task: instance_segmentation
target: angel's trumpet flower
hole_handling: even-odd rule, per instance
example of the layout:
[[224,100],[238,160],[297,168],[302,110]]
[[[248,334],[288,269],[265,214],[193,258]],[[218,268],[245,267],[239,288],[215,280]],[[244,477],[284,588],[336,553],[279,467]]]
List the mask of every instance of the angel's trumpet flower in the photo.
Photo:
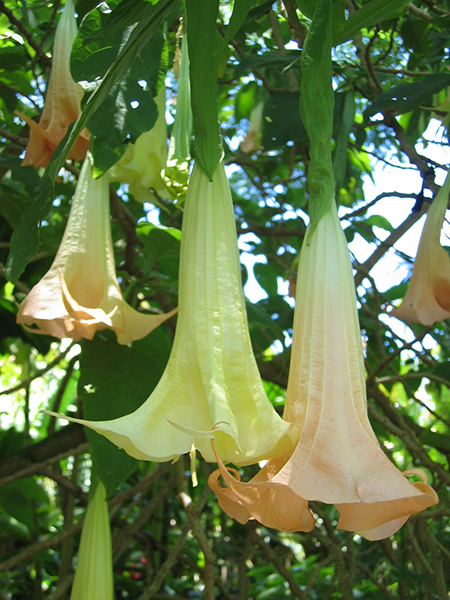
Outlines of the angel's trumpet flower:
[[172,199],[172,195],[168,191],[161,177],[161,173],[166,164],[167,154],[167,131],[165,115],[166,89],[164,85],[155,98],[158,111],[158,117],[152,129],[141,134],[134,144],[130,143],[125,152],[119,160],[108,172],[111,182],[128,183],[129,191],[137,201],[142,203],[147,202],[158,205],[160,204],[158,198]]
[[[76,121],[81,112],[80,101],[84,93],[82,87],[73,80],[70,70],[70,55],[77,31],[73,0],[66,0],[64,11],[56,29],[52,60],[52,68],[47,88],[44,106],[40,119],[38,123],[18,111],[15,112],[30,126],[30,136],[22,166],[47,167],[53,153],[65,135],[70,124]],[[89,134],[85,128],[77,139],[67,158],[79,161],[84,159],[89,147]]]
[[114,595],[111,533],[107,503],[105,498],[106,494],[103,484],[98,479],[96,487],[89,500],[81,536],[76,570],[70,600],[113,600]]
[[450,172],[443,185],[434,199],[428,211],[427,218],[421,235],[412,275],[407,292],[400,306],[393,309],[390,314],[404,321],[431,326],[436,322],[450,317],[450,257],[440,243],[440,235],[448,204],[450,187]]
[[[371,540],[384,538],[397,531],[410,515],[438,502],[437,497],[421,470],[413,469],[402,474],[388,458],[379,446],[368,419],[363,355],[356,306],[353,276],[346,240],[334,205],[320,221],[311,237],[310,245],[303,244],[300,259],[294,325],[294,337],[284,419],[297,423],[302,432],[295,450],[279,460],[270,460],[261,472],[247,484],[235,479],[221,462],[217,471],[210,476],[210,486],[216,493],[225,512],[243,522],[254,517],[266,525],[288,531],[308,531],[314,526],[306,503],[312,500],[335,504],[340,512],[338,528],[354,531]],[[419,475],[423,481],[411,484],[404,475]],[[223,489],[217,481],[221,474],[228,487]]]
[[155,461],[170,460],[190,451],[193,443],[209,463],[215,460],[211,445],[212,437],[222,460],[239,464],[249,464],[264,458],[283,455],[292,445],[289,435],[290,425],[279,417],[265,394],[251,346],[242,287],[235,224],[231,196],[223,164],[220,163],[211,183],[199,167],[194,166],[185,203],[182,230],[179,289],[179,311],[175,339],[170,358],[160,382],[145,403],[132,414],[114,420],[99,422],[71,419],[95,430],[136,458]]
[[83,164],[64,235],[50,270],[33,288],[20,306],[16,322],[28,325],[37,325],[37,332],[46,333],[58,338],[69,337],[77,341],[83,338],[92,339],[96,331],[110,328],[115,330],[119,344],[126,344],[144,337],[174,313],[151,315],[141,313],[133,309],[123,298],[116,275],[110,225],[108,175],[94,180],[92,173],[91,157],[88,155]]

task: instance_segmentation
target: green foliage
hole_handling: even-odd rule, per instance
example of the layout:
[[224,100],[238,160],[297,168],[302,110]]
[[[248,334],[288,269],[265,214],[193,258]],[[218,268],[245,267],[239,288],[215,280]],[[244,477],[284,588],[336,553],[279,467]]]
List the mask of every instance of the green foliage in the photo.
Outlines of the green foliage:
[[[418,238],[417,228],[411,232],[411,252],[397,242],[419,218],[408,213],[426,178],[424,196],[431,197],[437,189],[430,166],[441,176],[446,154],[428,154],[431,147],[447,150],[446,125],[430,140],[434,115],[447,120],[449,3],[399,0],[271,1],[77,0],[79,34],[72,52],[72,74],[84,86],[83,112],[59,146],[46,172],[20,165],[29,133],[14,114],[15,109],[38,118],[46,93],[56,24],[61,14],[60,2],[1,0],[0,9],[0,335],[0,598],[68,600],[93,466],[100,475],[108,492],[113,533],[115,598],[302,599],[433,600],[447,598],[449,589],[450,333],[448,320],[429,327],[401,323],[388,315],[406,294]],[[167,112],[175,116],[177,84],[172,70],[180,15],[183,11],[190,45],[195,137],[191,141],[191,153],[211,178],[223,153],[232,193],[241,252],[246,254],[241,277],[253,299],[246,304],[252,343],[268,398],[281,415],[284,409],[293,331],[292,295],[307,224],[318,220],[321,210],[309,206],[309,197],[322,188],[332,198],[335,193],[353,260],[366,369],[369,418],[384,452],[400,469],[423,468],[440,498],[439,505],[413,516],[393,537],[377,543],[337,529],[338,509],[312,501],[317,526],[311,533],[282,533],[252,522],[242,525],[224,513],[206,485],[213,466],[196,457],[183,456],[176,465],[137,462],[102,437],[38,412],[42,409],[103,420],[130,413],[152,394],[168,359],[176,327],[172,319],[138,342],[120,347],[112,331],[97,332],[93,340],[75,344],[30,332],[16,322],[18,305],[49,269],[63,235],[81,164],[65,160],[81,129],[89,128],[97,176],[108,169],[141,132],[149,130],[157,117],[153,98],[165,80],[168,90]],[[166,312],[176,307],[183,204],[161,200],[161,208],[140,204],[116,182],[111,193],[111,225],[117,273],[124,298],[137,310]],[[385,164],[423,176],[405,189],[395,175],[376,198],[366,197],[365,181],[377,184]],[[247,154],[239,147],[248,130],[251,111],[263,101],[262,147]],[[258,464],[238,470],[246,482],[260,470]],[[325,81],[329,83],[326,97],[319,95]],[[199,486],[192,486],[195,468]]]
[[[102,105],[102,109],[89,123],[91,138],[90,148],[94,157],[95,171],[98,176],[102,174],[118,160],[125,150],[127,141],[134,142],[140,134],[152,128],[158,116],[156,104],[152,99],[163,85],[167,62],[167,55],[164,49],[164,39],[161,31],[156,31],[152,38],[142,47],[136,57],[121,78],[116,81]],[[138,19],[146,19],[155,11],[149,2],[142,1],[129,12],[117,1],[104,3],[89,13],[83,21],[73,47],[71,59],[71,70],[75,80],[81,82],[86,90],[96,89],[98,80],[104,79],[111,65],[116,62],[121,50],[128,41]]]
[[[82,357],[80,363],[80,378],[78,384],[78,394],[83,403],[85,419],[104,420],[117,418],[133,412],[143,403],[154,389],[162,374],[170,353],[170,340],[159,327],[143,340],[135,342],[131,346],[120,346],[111,334],[97,337],[91,342],[83,341],[82,346]],[[91,430],[87,430],[86,434],[90,442],[93,461],[97,473],[104,485],[108,497],[112,496],[119,485],[127,479],[137,468],[138,462],[108,440]]]

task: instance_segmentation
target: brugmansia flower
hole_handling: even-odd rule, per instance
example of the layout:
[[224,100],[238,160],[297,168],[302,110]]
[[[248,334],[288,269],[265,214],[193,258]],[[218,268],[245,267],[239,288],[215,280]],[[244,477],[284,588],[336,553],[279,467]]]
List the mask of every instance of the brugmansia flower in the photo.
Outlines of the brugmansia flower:
[[440,235],[448,204],[450,187],[450,172],[443,185],[434,199],[429,209],[419,244],[412,275],[407,292],[400,306],[393,309],[390,314],[402,320],[425,325],[431,326],[436,322],[450,317],[450,257],[440,243]]
[[119,344],[126,344],[145,336],[175,312],[159,315],[147,315],[134,310],[123,298],[116,276],[110,226],[108,177],[104,175],[99,179],[93,179],[91,158],[88,154],[81,171],[65,232],[52,266],[46,275],[36,284],[20,306],[16,322],[28,325],[36,324],[41,333],[46,333],[58,338],[69,337],[77,341],[83,338],[92,339],[96,331],[110,328],[115,330]]
[[136,458],[155,461],[170,460],[190,451],[193,443],[209,463],[215,460],[211,445],[213,436],[217,450],[224,461],[239,464],[249,464],[271,455],[278,456],[284,454],[292,444],[288,435],[290,425],[279,417],[265,394],[251,346],[242,286],[232,201],[224,166],[220,163],[211,183],[199,167],[194,166],[185,203],[182,230],[179,289],[179,312],[174,344],[168,364],[158,385],[144,404],[132,414],[110,421],[96,422],[71,419],[95,430]]
[[134,144],[130,143],[122,157],[108,172],[110,181],[129,184],[129,191],[137,201],[142,203],[147,202],[158,205],[159,201],[154,192],[160,197],[170,199],[171,195],[164,184],[161,173],[166,164],[167,152],[167,131],[165,119],[165,105],[166,91],[164,85],[155,99],[158,110],[158,116],[153,128],[139,136]]
[[[70,56],[74,40],[77,34],[77,26],[74,11],[74,5],[72,0],[66,0],[64,11],[59,22],[56,30],[52,61],[52,68],[47,89],[44,107],[38,123],[18,111],[15,112],[30,126],[30,137],[23,162],[23,166],[47,167],[53,152],[66,134],[68,126],[77,119],[81,112],[80,101],[83,94],[83,88],[73,80],[70,70]],[[68,158],[79,161],[85,158],[89,145],[89,133],[84,129],[72,148]]]
[[[265,525],[288,531],[310,531],[314,525],[307,502],[315,500],[336,505],[340,513],[338,528],[355,531],[368,539],[381,539],[394,533],[410,516],[437,502],[437,496],[428,484],[426,475],[419,468],[401,473],[387,457],[378,444],[368,419],[363,355],[355,299],[354,281],[345,237],[334,205],[318,223],[309,246],[304,243],[300,258],[294,326],[294,337],[284,419],[297,423],[302,432],[295,450],[276,460],[270,460],[258,475],[248,483],[241,482],[219,461],[219,469],[210,476],[210,486],[217,494],[224,512],[244,523],[253,516]],[[417,474],[423,481],[411,484],[404,475]],[[222,488],[217,480],[221,474],[228,487]]]
[[97,485],[89,500],[81,536],[76,570],[70,600],[114,600],[111,533],[105,489],[101,481],[97,479]]
[[250,116],[250,127],[244,139],[240,144],[240,150],[245,153],[255,152],[262,149],[261,143],[262,137],[262,131],[264,103],[260,101],[252,110]]

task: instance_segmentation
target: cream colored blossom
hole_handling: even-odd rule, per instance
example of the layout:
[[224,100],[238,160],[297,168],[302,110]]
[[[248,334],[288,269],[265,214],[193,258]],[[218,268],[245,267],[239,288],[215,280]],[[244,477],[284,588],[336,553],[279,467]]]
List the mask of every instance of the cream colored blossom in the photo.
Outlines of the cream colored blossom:
[[[73,0],[66,0],[65,7],[56,30],[52,59],[52,68],[46,92],[44,107],[38,123],[18,111],[15,112],[30,126],[30,137],[23,162],[23,166],[47,167],[53,153],[65,135],[70,124],[76,121],[81,112],[80,101],[83,95],[83,88],[73,80],[70,70],[70,55],[77,31]],[[89,133],[85,128],[76,141],[67,158],[79,161],[85,158],[89,145]]]
[[53,263],[49,271],[33,288],[20,306],[17,318],[18,323],[37,326],[40,333],[46,333],[58,338],[69,337],[77,341],[83,338],[92,339],[96,331],[108,328],[115,330],[119,344],[127,344],[146,335],[174,313],[150,315],[136,311],[124,300],[116,276],[110,226],[108,175],[93,179],[91,158],[88,154],[83,164],[64,235]]
[[[334,204],[318,224],[309,244],[304,243],[300,259],[294,325],[293,345],[284,419],[297,424],[301,432],[296,448],[278,460],[270,460],[258,475],[248,483],[240,482],[223,464],[218,451],[219,469],[210,476],[210,487],[217,493],[220,505],[226,513],[242,522],[254,517],[265,525],[286,531],[310,531],[315,524],[308,510],[308,501],[314,500],[336,505],[340,513],[338,528],[356,532],[370,540],[384,538],[397,531],[410,515],[436,503],[438,497],[428,484],[426,474],[418,469],[401,473],[380,448],[367,416],[364,365],[352,270],[346,241]],[[404,475],[418,475],[422,481],[411,484]],[[222,488],[217,480],[221,474],[228,487]]]
[[108,508],[105,489],[102,483],[98,480],[95,490],[90,497],[82,530],[75,574],[70,600],[113,600],[114,596],[113,579],[113,564],[111,536]]
[[223,460],[237,464],[249,464],[264,458],[282,455],[293,445],[288,435],[291,426],[279,417],[265,394],[251,346],[242,286],[232,201],[224,166],[221,162],[211,182],[199,167],[194,167],[186,197],[182,228],[179,291],[179,312],[174,344],[168,364],[158,385],[144,404],[132,414],[114,420],[99,422],[71,419],[95,430],[136,458],[155,461],[170,460],[190,451],[193,443],[209,463],[215,460],[211,445],[212,437]]
[[440,235],[448,205],[450,186],[450,172],[430,206],[420,240],[413,271],[407,292],[400,306],[394,308],[390,314],[404,321],[432,326],[435,322],[450,318],[450,257],[440,243]]
[[158,117],[152,129],[141,134],[134,144],[130,143],[122,157],[108,172],[111,182],[128,183],[129,191],[137,201],[142,203],[147,202],[158,205],[159,201],[155,193],[161,198],[171,199],[172,195],[168,191],[163,181],[161,174],[166,165],[167,153],[167,129],[165,119],[165,112],[166,90],[164,85],[155,99],[158,111]]

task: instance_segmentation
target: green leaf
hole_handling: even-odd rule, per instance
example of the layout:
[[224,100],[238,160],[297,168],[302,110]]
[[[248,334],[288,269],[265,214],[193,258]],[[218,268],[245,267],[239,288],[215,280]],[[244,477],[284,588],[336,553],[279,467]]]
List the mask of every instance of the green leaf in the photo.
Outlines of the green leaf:
[[378,227],[387,231],[393,231],[393,227],[392,225],[384,216],[380,215],[372,215],[366,219],[366,222],[372,226],[374,226]]
[[180,248],[181,232],[179,229],[155,225],[151,223],[139,223],[137,229],[137,234],[139,239],[143,245],[145,261],[144,273],[148,274],[153,270],[157,269],[159,273],[170,276],[174,281],[178,278]]
[[154,8],[149,2],[147,11],[130,35],[126,43],[98,87],[89,97],[77,121],[68,128],[68,132],[55,151],[38,187],[36,200],[20,225],[15,231],[11,239],[11,248],[7,263],[6,276],[8,280],[15,282],[23,272],[27,263],[37,253],[39,242],[38,225],[47,213],[50,207],[53,194],[53,183],[79,134],[87,125],[94,114],[103,104],[113,87],[126,76],[127,71],[131,68],[135,58],[159,28],[160,24],[171,11],[178,4],[178,0],[160,0]]
[[44,488],[31,478],[27,478],[16,482],[8,484],[0,488],[0,505],[6,513],[10,515],[18,521],[26,525],[30,531],[36,530],[35,509],[40,505],[47,504],[49,500]]
[[[119,345],[111,334],[96,335],[93,341],[81,341],[82,351],[80,363],[80,378],[78,384],[78,393],[83,402],[85,418],[92,420],[106,420],[120,417],[136,410],[147,398],[156,386],[162,374],[170,354],[171,342],[162,328],[158,328],[145,338],[127,346]],[[106,489],[108,498],[114,493],[118,485],[125,480],[138,467],[138,461],[127,454],[102,436],[90,430],[85,430],[91,445],[92,455],[96,470]]]
[[[144,46],[122,79],[113,86],[100,111],[96,115],[90,122],[91,141],[90,146],[94,159],[96,178],[108,170],[124,153],[128,141],[134,142],[140,134],[152,128],[159,112],[153,99],[163,84],[167,65],[167,54],[162,33],[158,30],[150,41]],[[120,51],[131,35],[133,28],[129,23],[135,18],[141,18],[150,5],[142,0],[138,4],[133,0],[133,5],[140,10],[131,10],[131,15],[123,11],[122,3],[112,12],[106,12],[106,3],[102,4],[86,16],[73,46],[71,61],[72,73],[76,81],[91,82],[84,86],[88,88],[98,79],[104,77],[109,67],[116,59]],[[122,21],[116,16],[118,11],[122,17]]]
[[440,73],[436,73],[430,75],[419,81],[415,81],[412,83],[405,83],[392,88],[388,91],[378,96],[364,112],[364,118],[367,119],[380,112],[384,112],[388,110],[395,110],[400,114],[406,113],[431,100],[431,96],[450,85],[450,74]]
[[216,24],[219,0],[186,0],[187,24],[187,33],[189,50],[190,66],[191,98],[196,151],[195,160],[211,181],[223,154],[218,119],[217,88],[217,80],[219,65],[219,57]]
[[426,582],[432,582],[433,580],[431,577],[417,573],[411,569],[405,567],[391,566],[391,574],[395,581],[402,581],[419,583]]
[[296,0],[297,5],[299,9],[307,18],[312,19],[314,15],[315,4],[315,0]]
[[333,158],[333,165],[334,175],[336,182],[336,189],[338,193],[343,186],[345,178],[347,165],[347,152],[350,133],[353,127],[356,109],[355,99],[355,95],[353,91],[349,91],[342,94],[336,94],[335,98],[341,102],[336,101],[336,108],[340,108],[340,113],[336,129],[337,130],[336,143]]
[[409,4],[409,0],[373,0],[363,6],[350,17],[344,26],[340,38],[339,43],[343,43],[353,38],[364,28],[368,28],[379,22],[400,16],[404,9]]
[[235,0],[234,2],[233,11],[228,26],[227,26],[224,38],[219,50],[223,49],[239,30],[241,27],[254,1],[255,0]]
[[419,437],[419,441],[423,444],[431,446],[437,449],[446,453],[450,451],[450,438],[449,436],[430,431],[426,431],[421,433]]
[[400,32],[405,45],[415,52],[425,55],[429,55],[432,45],[432,39],[429,34],[432,28],[431,24],[421,19],[408,19],[402,24]]
[[299,106],[300,94],[297,92],[282,92],[271,95],[264,108],[263,129],[262,145],[266,151],[284,145],[289,141],[308,142],[308,136],[299,112]]

